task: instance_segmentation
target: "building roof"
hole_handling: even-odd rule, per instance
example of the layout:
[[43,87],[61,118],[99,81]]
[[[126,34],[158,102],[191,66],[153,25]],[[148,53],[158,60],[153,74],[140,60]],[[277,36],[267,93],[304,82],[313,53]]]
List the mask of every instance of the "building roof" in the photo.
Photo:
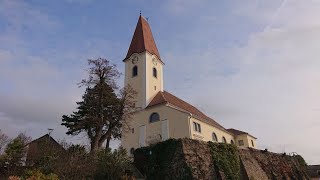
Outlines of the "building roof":
[[152,54],[156,55],[161,62],[162,62],[152,34],[151,29],[146,19],[140,15],[136,27],[131,43],[126,56],[125,60],[130,57],[133,53],[139,53],[147,51]]
[[231,128],[226,130],[235,135],[241,135],[245,134],[250,136],[256,139],[257,139],[257,138],[253,136],[246,132]]
[[308,175],[312,178],[319,178],[320,176],[320,165],[308,165],[307,170]]
[[211,125],[220,129],[226,131],[226,129],[214,120],[203,113],[195,107],[179,98],[166,91],[162,92],[160,90],[152,100],[147,107],[147,108],[158,105],[162,104],[166,104],[168,103],[179,108],[184,110],[200,118],[198,119],[200,120]]
[[63,153],[66,151],[65,150],[62,145],[61,145],[55,140],[50,136],[47,134],[43,136],[42,136],[39,138],[32,141],[25,146],[29,147],[27,148],[26,159],[26,165],[28,166],[32,166],[38,161],[42,158],[48,155],[48,153],[55,152]]
[[50,134],[46,134],[28,143],[27,145],[34,143],[38,141],[40,141],[44,139],[48,140],[59,145],[61,145],[51,136],[48,135]]

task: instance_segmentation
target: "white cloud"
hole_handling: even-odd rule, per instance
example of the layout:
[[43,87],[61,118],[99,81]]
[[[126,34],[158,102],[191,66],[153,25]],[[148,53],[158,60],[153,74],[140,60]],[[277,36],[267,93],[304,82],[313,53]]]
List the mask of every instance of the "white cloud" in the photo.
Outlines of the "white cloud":
[[[81,97],[82,90],[77,88],[76,83],[77,79],[68,79],[68,74],[74,72],[71,70],[67,73],[60,71],[55,65],[49,65],[45,59],[28,55],[20,52],[18,53],[13,53],[9,51],[1,50],[0,53],[0,83],[5,84],[0,87],[0,119],[1,129],[11,136],[13,136],[20,132],[26,132],[31,134],[34,138],[41,135],[46,132],[46,128],[55,127],[56,131],[62,132],[61,121],[61,117],[63,114],[67,114],[73,111],[75,106],[75,102]],[[58,136],[60,138],[64,137],[65,131]]]
[[87,138],[84,136],[70,137],[65,134],[67,129],[61,126],[62,115],[71,113],[76,110],[76,102],[80,100],[84,89],[79,89],[77,84],[81,79],[86,77],[86,58],[95,58],[101,56],[104,52],[114,51],[116,45],[110,46],[108,41],[101,39],[86,39],[85,49],[77,49],[73,47],[64,49],[54,48],[47,48],[43,51],[33,49],[33,44],[27,41],[25,37],[24,29],[28,28],[35,32],[49,31],[54,33],[61,24],[46,13],[27,3],[20,1],[9,1],[5,0],[0,2],[0,17],[4,19],[9,24],[0,35],[0,73],[0,128],[11,137],[16,135],[21,132],[25,132],[34,138],[38,138],[47,132],[47,128],[54,128],[53,136],[57,139],[61,139],[65,138],[76,143],[87,143]]
[[22,1],[6,0],[2,0],[1,2],[0,0],[0,15],[4,17],[8,23],[8,27],[10,27],[10,31],[14,31],[17,32],[22,31],[26,28],[30,28],[35,27],[41,28],[44,30],[51,30],[52,32],[53,28],[55,28],[59,26],[59,25],[58,21],[57,21],[51,17],[46,13],[41,11],[38,9],[33,7],[27,3],[26,3]]
[[[278,1],[268,7],[260,7],[258,3],[247,9],[247,11],[235,9],[236,14],[246,16],[253,19],[257,24],[264,25],[260,32],[252,33],[245,44],[240,46],[236,44],[231,48],[226,48],[219,53],[220,49],[210,47],[194,54],[190,53],[166,55],[166,59],[172,59],[176,62],[167,62],[172,67],[166,67],[170,71],[180,74],[184,74],[185,80],[180,76],[174,76],[169,72],[169,86],[174,91],[192,102],[225,126],[237,128],[247,131],[258,137],[258,142],[261,148],[266,147],[274,151],[298,152],[303,155],[309,163],[320,163],[320,146],[316,141],[320,128],[320,109],[320,53],[319,49],[320,45],[320,10],[320,1],[296,1],[292,0],[286,2]],[[178,88],[179,79],[182,88]],[[192,32],[197,35],[202,35],[198,32]],[[176,66],[180,67],[177,72]]]
[[[309,163],[320,163],[320,146],[317,142],[316,138],[320,128],[320,48],[320,1],[316,0],[301,1],[297,0],[243,1],[234,3],[234,9],[230,10],[230,17],[222,19],[213,12],[203,12],[201,7],[208,6],[205,2],[176,0],[165,4],[166,10],[171,12],[170,16],[175,15],[192,19],[188,14],[192,13],[201,16],[201,21],[197,22],[197,28],[191,25],[182,32],[177,33],[178,37],[191,45],[194,41],[209,45],[201,48],[196,46],[183,52],[160,52],[166,63],[165,72],[165,87],[180,97],[191,102],[225,126],[237,128],[247,131],[258,137],[259,147],[267,147],[274,151],[298,152],[302,154]],[[0,12],[11,24],[5,33],[0,36],[0,41],[13,49],[0,49],[0,82],[5,82],[6,87],[0,86],[0,126],[10,134],[14,131],[26,130],[33,133],[35,138],[46,132],[46,128],[51,127],[55,128],[54,133],[64,135],[65,129],[60,126],[61,114],[72,112],[82,92],[75,84],[81,79],[83,67],[77,67],[78,60],[102,54],[102,48],[109,49],[108,55],[115,50],[103,40],[94,40],[87,46],[88,52],[80,52],[74,49],[63,52],[55,52],[60,59],[74,59],[70,63],[77,72],[71,72],[49,63],[48,58],[52,58],[48,49],[47,57],[33,55],[28,51],[27,44],[19,35],[25,26],[29,27],[36,26],[44,30],[59,27],[59,23],[43,12],[38,10],[23,2],[6,0],[0,2]],[[243,22],[252,22],[259,27],[249,35],[245,43],[231,45],[226,47],[222,47],[207,36],[212,30],[217,28],[217,22],[232,20],[233,15],[245,18]],[[76,141],[82,141],[83,137],[77,137]],[[177,42],[173,42],[178,46],[185,46]]]
[[202,7],[205,6],[205,2],[209,2],[206,0],[171,0],[170,1],[166,1],[164,5],[165,5],[164,8],[169,12],[176,15],[179,14],[184,14],[194,10]]
[[78,78],[81,78],[82,74],[75,70],[71,70],[67,72],[64,71],[56,65],[49,63],[47,57],[36,55],[32,55],[30,45],[22,36],[24,29],[35,29],[43,31],[54,30],[60,25],[57,21],[53,19],[47,14],[22,1],[11,1],[5,0],[0,2],[0,15],[5,21],[7,25],[0,35],[1,46],[0,47],[0,119],[1,129],[11,137],[15,136],[20,132],[24,132],[36,138],[47,132],[47,128],[54,128],[57,133],[57,138],[63,138],[66,131],[60,124],[62,114],[72,112],[75,106],[75,102],[81,97],[81,90],[77,88],[76,83],[81,79],[72,79],[75,75],[71,73],[78,74]]

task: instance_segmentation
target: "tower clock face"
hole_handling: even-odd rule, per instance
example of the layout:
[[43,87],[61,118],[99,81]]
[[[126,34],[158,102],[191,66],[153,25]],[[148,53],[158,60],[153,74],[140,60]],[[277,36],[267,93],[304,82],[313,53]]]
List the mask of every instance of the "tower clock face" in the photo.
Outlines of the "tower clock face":
[[154,65],[157,65],[157,61],[156,58],[152,58],[154,59],[152,61]]
[[138,61],[138,57],[136,56],[135,55],[132,59],[132,64],[136,64]]

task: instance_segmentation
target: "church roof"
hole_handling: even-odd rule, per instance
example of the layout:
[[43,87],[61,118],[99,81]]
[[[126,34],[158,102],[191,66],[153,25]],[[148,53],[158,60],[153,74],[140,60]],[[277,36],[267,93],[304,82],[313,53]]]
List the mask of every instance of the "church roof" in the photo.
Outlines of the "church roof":
[[166,104],[168,103],[184,110],[200,118],[198,119],[213,126],[226,131],[226,129],[214,120],[203,113],[195,107],[179,98],[166,91],[162,92],[160,91],[152,100],[146,108],[162,104]]
[[257,138],[253,136],[246,132],[231,128],[226,130],[228,131],[235,135],[240,135],[245,134],[251,136],[256,139]]
[[132,40],[125,59],[129,58],[133,53],[140,53],[146,51],[157,56],[160,61],[161,61],[160,55],[156,46],[149,24],[145,18],[140,15],[139,18]]

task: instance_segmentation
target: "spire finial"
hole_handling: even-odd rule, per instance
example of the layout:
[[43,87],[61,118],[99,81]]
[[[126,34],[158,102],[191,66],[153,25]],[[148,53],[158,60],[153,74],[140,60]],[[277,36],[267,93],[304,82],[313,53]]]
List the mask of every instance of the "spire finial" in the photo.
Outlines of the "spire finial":
[[140,9],[140,17],[142,13]]

